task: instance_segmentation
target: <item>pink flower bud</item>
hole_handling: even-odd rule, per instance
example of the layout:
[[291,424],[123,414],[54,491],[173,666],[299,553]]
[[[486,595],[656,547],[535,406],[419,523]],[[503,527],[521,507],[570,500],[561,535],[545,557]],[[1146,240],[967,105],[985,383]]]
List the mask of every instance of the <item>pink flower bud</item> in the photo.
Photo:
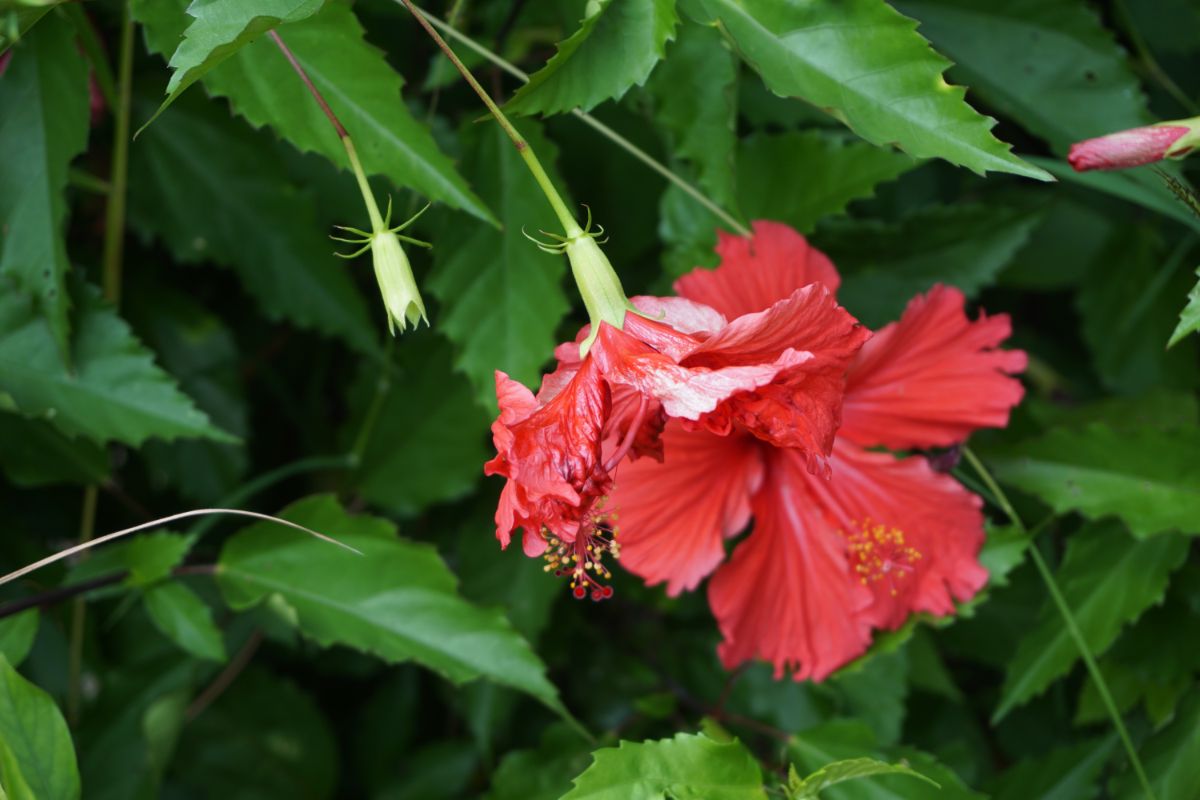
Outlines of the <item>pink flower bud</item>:
[[1193,128],[1185,124],[1167,123],[1125,130],[1076,143],[1071,146],[1067,160],[1076,171],[1123,169],[1156,162],[1168,157],[1179,157],[1190,151],[1194,145],[1193,141],[1179,142],[1182,138],[1193,132]]

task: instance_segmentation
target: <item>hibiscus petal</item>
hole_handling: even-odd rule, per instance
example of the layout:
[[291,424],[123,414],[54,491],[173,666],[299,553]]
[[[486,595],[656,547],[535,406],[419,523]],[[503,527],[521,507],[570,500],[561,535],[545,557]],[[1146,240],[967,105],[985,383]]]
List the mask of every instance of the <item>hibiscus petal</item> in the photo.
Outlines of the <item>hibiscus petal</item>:
[[[727,325],[727,318],[714,308],[682,297],[635,296],[630,301],[645,317],[666,324],[676,331],[686,334],[712,334]],[[639,315],[629,315],[635,318]]]
[[664,429],[665,460],[661,463],[643,459],[620,466],[610,501],[618,527],[622,566],[645,579],[649,586],[667,581],[667,593],[673,596],[682,591],[694,589],[724,558],[723,540],[743,530],[750,517],[750,498],[762,481],[761,447],[747,436],[719,437],[706,432],[688,432],[675,420]]
[[719,434],[728,431],[735,422],[773,445],[800,448],[809,456],[811,468],[819,468],[821,457],[829,453],[839,424],[845,371],[871,333],[835,302],[831,293],[818,283],[797,290],[766,310],[739,317],[701,344],[681,362],[685,367],[702,366],[713,368],[768,362],[786,348],[794,348],[811,356],[778,375],[770,385],[732,397],[705,420],[706,427]]
[[987,581],[987,573],[977,560],[984,538],[981,500],[949,476],[934,471],[924,457],[897,458],[885,453],[870,452],[839,438],[832,460],[834,478],[827,482],[810,481],[809,492],[830,513],[832,523],[851,544],[851,564],[860,580],[873,592],[874,603],[864,614],[874,627],[896,629],[914,612],[923,612],[939,616],[954,612],[954,600],[965,601],[974,596]]
[[957,289],[938,285],[925,295],[913,298],[900,320],[877,332],[863,348],[848,373],[841,435],[865,446],[880,445],[894,449],[951,445],[962,441],[976,428],[1006,426],[1010,411],[1024,395],[1020,381],[1008,376],[1023,371],[1028,360],[1023,352],[994,349],[1012,333],[1008,315],[982,316],[971,322],[964,312],[964,295]]
[[499,371],[496,375],[500,415],[491,428],[498,455],[483,466],[486,475],[502,475],[508,479],[496,512],[497,538],[507,547],[513,528],[520,526],[526,531],[525,552],[538,549],[529,536],[539,537],[546,527],[568,541],[573,540],[582,516],[591,513],[591,503],[609,489],[609,478],[602,464],[602,441],[611,406],[610,391],[593,360],[586,359],[557,396],[539,407],[529,390]]
[[679,365],[668,355],[624,332],[602,323],[601,330],[589,354],[599,366],[606,379],[613,384],[627,386],[660,402],[668,416],[692,420],[714,410],[721,401],[740,392],[748,392],[771,383],[777,376],[811,359],[813,355],[789,349],[780,354],[772,362],[721,367],[713,369],[705,367],[689,368]]
[[710,306],[730,318],[766,309],[776,302],[788,297],[797,289],[815,282],[823,283],[831,292],[836,292],[841,280],[832,263],[824,253],[810,246],[805,238],[792,228],[782,223],[758,220],[753,223],[753,236],[745,237],[719,232],[716,250],[722,260],[716,270],[696,269],[677,280],[673,286],[678,295]]
[[835,533],[807,489],[815,480],[808,475],[795,451],[773,448],[769,453],[764,487],[752,500],[754,530],[735,550],[729,562],[717,570],[709,585],[709,601],[724,638],[718,652],[725,667],[731,669],[758,656],[774,663],[777,679],[791,669],[796,680],[821,680],[866,650],[870,641],[870,626],[861,613],[872,601],[871,593],[854,579],[846,557],[846,541]]

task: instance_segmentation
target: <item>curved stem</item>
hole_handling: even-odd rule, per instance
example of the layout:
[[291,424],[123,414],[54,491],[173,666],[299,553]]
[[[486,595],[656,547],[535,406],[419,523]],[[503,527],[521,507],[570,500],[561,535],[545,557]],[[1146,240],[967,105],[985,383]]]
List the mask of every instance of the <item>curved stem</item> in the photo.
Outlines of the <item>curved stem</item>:
[[[76,599],[72,607],[68,659],[68,677],[67,720],[73,726],[78,723],[81,709],[82,661],[86,620],[86,606],[81,598]],[[94,484],[87,487],[84,493],[80,521],[79,548],[86,547],[94,535],[96,511],[98,499],[98,487]]]
[[270,515],[257,512],[228,508],[206,508],[177,513],[107,534],[98,538],[88,540],[6,574],[0,577],[0,585],[4,585],[51,564],[92,548],[140,531],[162,526],[172,522],[193,517],[217,514],[241,516],[271,522],[303,532],[316,538],[362,556],[361,551],[338,540],[294,522]]
[[225,692],[243,670],[247,667],[263,640],[263,632],[256,628],[243,646],[230,662],[217,676],[212,683],[195,698],[187,708],[184,715],[186,721],[190,722],[194,719]]
[[363,423],[354,439],[348,459],[352,468],[357,469],[360,465],[374,429],[382,412],[383,407],[391,388],[391,378],[389,374],[391,367],[391,340],[389,340],[387,349],[385,353],[386,367],[381,372],[377,380],[375,391],[363,419]]
[[[742,236],[750,236],[752,231],[719,205],[706,196],[703,192],[614,130],[581,109],[576,108],[570,113],[611,141],[630,155],[676,186],[714,215],[732,230]],[[524,82],[529,82],[529,75],[497,54],[465,35],[449,24],[432,15],[425,14],[426,19],[441,31],[475,52],[512,76]]]
[[[1034,542],[1030,542],[1029,549],[1033,561],[1069,633],[1076,645],[1127,753],[1147,800],[1156,800],[1155,796],[1134,745],[1105,680],[1068,603],[1062,594],[1052,573]],[[1029,532],[1006,495],[990,473],[969,447],[964,446],[963,455],[979,475],[1011,522],[1022,532]]]
[[[242,505],[246,500],[264,490],[293,476],[325,469],[341,470],[350,468],[353,462],[349,456],[326,456],[300,459],[265,473],[247,482],[225,497],[217,504],[223,508],[230,508]],[[198,537],[208,531],[218,521],[216,516],[207,516],[192,526],[188,532],[190,536]]]
[[118,103],[114,109],[115,125],[111,167],[110,188],[106,209],[106,220],[103,253],[103,289],[105,298],[115,306],[120,303],[128,163],[134,24],[127,2],[124,12],[120,41],[118,75]]
[[579,236],[582,230],[557,191],[533,150],[486,91],[482,87],[425,16],[410,0],[400,0],[452,63],[479,97],[513,143],[555,212],[568,238]]

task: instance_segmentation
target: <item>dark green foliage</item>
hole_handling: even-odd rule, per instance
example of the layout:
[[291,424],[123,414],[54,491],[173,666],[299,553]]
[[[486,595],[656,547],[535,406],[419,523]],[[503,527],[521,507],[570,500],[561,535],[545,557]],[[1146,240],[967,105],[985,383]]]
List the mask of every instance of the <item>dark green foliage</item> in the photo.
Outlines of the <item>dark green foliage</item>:
[[[768,219],[794,226],[839,267],[839,302],[873,331],[898,319],[912,298],[942,283],[965,293],[970,318],[1008,314],[1014,333],[1004,346],[1026,351],[1025,396],[1006,429],[980,431],[968,443],[1006,492],[1002,498],[955,452],[924,453],[983,500],[987,586],[950,617],[916,614],[822,684],[779,679],[765,662],[726,672],[705,588],[673,598],[616,567],[611,602],[580,602],[515,540],[501,552],[493,518],[503,481],[487,477],[497,369],[536,391],[560,344],[588,321],[566,259],[528,241],[563,231],[522,156],[403,6],[393,0],[0,0],[0,225],[0,575],[97,536],[205,505],[280,515],[345,546],[266,520],[180,519],[0,585],[0,799],[369,798],[373,800],[763,800],[1138,800],[1146,796],[1107,708],[1109,694],[1158,800],[1196,800],[1200,776],[1200,294],[1195,159],[1126,171],[1075,173],[1064,159],[1072,143],[1119,129],[1200,114],[1200,13],[1191,0],[463,0],[420,4],[529,76],[527,85],[459,39],[447,37],[492,97],[508,111],[580,223],[592,212],[627,294],[670,294],[673,279],[716,262],[716,240]],[[269,33],[285,41],[353,138],[373,195],[397,223],[433,204],[405,233],[434,247],[404,246],[432,325],[389,339],[370,252],[344,262],[333,226],[369,226],[345,146]],[[1090,669],[1036,565],[1044,559],[1102,679]],[[126,13],[132,23],[129,100],[120,91]],[[648,156],[691,184],[714,208],[646,164]]]

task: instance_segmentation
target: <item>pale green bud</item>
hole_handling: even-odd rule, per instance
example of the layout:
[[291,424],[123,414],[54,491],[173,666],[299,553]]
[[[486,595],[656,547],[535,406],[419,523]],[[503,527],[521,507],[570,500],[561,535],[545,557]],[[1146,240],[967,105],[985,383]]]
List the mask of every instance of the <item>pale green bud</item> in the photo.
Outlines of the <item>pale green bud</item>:
[[410,323],[415,330],[420,319],[428,323],[425,309],[408,258],[401,245],[398,236],[393,231],[385,230],[373,234],[370,243],[375,274],[388,317],[389,332],[394,334],[397,325],[402,333]]

